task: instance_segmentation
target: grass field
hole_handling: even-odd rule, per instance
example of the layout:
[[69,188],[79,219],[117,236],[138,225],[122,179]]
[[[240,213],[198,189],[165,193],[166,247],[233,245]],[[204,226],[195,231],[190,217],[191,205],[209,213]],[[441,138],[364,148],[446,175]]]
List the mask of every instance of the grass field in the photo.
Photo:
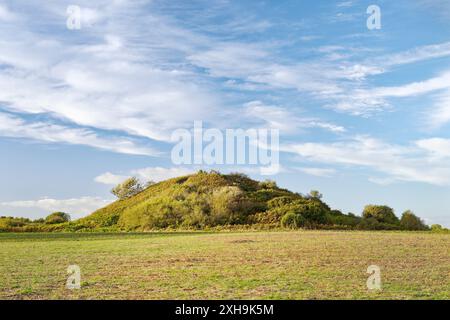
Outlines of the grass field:
[[[6,299],[257,299],[450,299],[450,235],[426,233],[379,232],[293,231],[287,232],[198,233],[99,234],[0,234],[0,298]],[[368,265],[378,265],[381,269],[382,291],[369,291],[366,286],[368,276],[366,272]],[[82,288],[78,290],[66,290],[67,266],[77,264],[81,269]]]

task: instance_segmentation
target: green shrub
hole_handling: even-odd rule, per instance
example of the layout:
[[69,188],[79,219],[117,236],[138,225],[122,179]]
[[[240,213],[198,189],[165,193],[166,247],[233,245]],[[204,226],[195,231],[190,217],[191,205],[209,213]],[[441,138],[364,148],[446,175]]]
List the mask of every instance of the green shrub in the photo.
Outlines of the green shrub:
[[357,226],[357,229],[366,230],[397,230],[399,229],[399,225],[395,224],[391,224],[380,222],[376,219],[372,217],[368,217],[370,218],[363,218]]
[[324,195],[319,192],[320,191],[315,190],[311,190],[308,196],[310,198],[317,199],[321,200],[323,196]]
[[302,204],[297,204],[293,206],[293,210],[297,214],[302,216],[304,220],[304,227],[309,228],[314,228],[318,225],[326,223],[326,212],[321,206],[316,203],[310,202]]
[[341,214],[336,214],[336,212],[329,212],[331,213],[327,215],[327,224],[329,225],[342,226],[352,227],[351,228],[355,227],[360,223],[361,219],[362,218],[354,216]]
[[278,208],[292,203],[294,199],[292,197],[288,196],[280,196],[282,197],[277,197],[270,200],[267,203],[268,208],[271,209]]
[[251,201],[239,187],[231,186],[227,186],[214,191],[211,200],[211,214],[214,220],[212,225],[223,224],[241,224],[246,223],[249,216],[257,212],[258,204]]
[[293,229],[302,227],[304,224],[304,218],[300,215],[292,211],[287,213],[282,217],[281,221],[281,225],[284,227],[289,228],[293,228]]
[[[111,191],[111,193],[121,200],[132,197],[142,191],[144,188],[136,177],[132,177],[127,179],[123,182],[114,187]],[[152,186],[150,184],[147,188]]]
[[276,189],[277,187],[277,185],[275,181],[271,180],[266,180],[259,183],[259,187],[263,189]]
[[418,217],[411,211],[409,210],[403,213],[401,218],[400,221],[400,225],[402,229],[407,230],[427,230],[429,229],[427,225]]
[[440,225],[438,224],[433,224],[431,227],[431,231],[435,233],[450,233],[450,229],[444,228]]
[[62,212],[56,212],[51,214],[45,218],[45,223],[48,224],[58,224],[68,222],[71,220],[70,215],[66,213]]
[[363,218],[366,219],[372,218],[376,220],[376,221],[380,223],[391,224],[399,224],[399,220],[395,215],[393,209],[387,206],[369,205],[367,206],[366,206],[363,212]]

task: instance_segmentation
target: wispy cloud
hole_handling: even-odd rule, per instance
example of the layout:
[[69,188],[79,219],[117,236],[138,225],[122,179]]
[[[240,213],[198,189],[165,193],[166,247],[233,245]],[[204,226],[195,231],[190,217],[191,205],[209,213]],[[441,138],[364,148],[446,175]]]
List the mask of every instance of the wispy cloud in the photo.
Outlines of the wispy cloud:
[[325,168],[305,167],[296,167],[296,170],[313,176],[329,178],[336,174],[336,170],[335,169]]
[[16,15],[9,10],[9,8],[2,4],[0,4],[0,21],[9,22],[10,22],[16,19]]
[[421,46],[402,52],[385,55],[374,60],[378,64],[380,64],[386,67],[393,67],[401,65],[408,64],[431,59],[446,57],[450,56],[450,42],[445,42],[441,43]]
[[17,213],[17,209],[37,209],[46,211],[49,214],[58,211],[69,213],[73,219],[80,218],[87,215],[100,208],[107,205],[113,201],[96,197],[80,197],[82,198],[62,199],[45,198],[37,200],[12,201],[10,202],[0,202],[0,207],[4,213],[14,209],[14,213]]
[[136,155],[156,156],[162,154],[151,148],[139,144],[128,137],[100,136],[92,130],[84,128],[73,128],[57,124],[53,124],[48,122],[36,121],[26,121],[16,116],[0,112],[0,136],[15,138],[24,138],[31,140],[48,143],[63,143],[75,145],[82,145],[104,150],[120,153]]
[[94,178],[94,181],[99,183],[108,185],[112,185],[114,186],[119,184],[126,180],[126,179],[130,177],[125,175],[120,175],[114,174],[110,172],[106,172]]
[[343,127],[332,123],[328,123],[316,118],[308,117],[302,117],[301,114],[294,114],[285,108],[277,106],[267,105],[259,101],[252,101],[244,105],[244,114],[251,120],[260,120],[263,122],[262,126],[280,130],[283,133],[290,134],[298,132],[307,128],[318,128],[335,133],[342,133],[347,130]]
[[[420,96],[436,92],[442,90],[448,90],[450,87],[450,72],[448,71],[438,76],[418,82],[414,82],[399,86],[383,87],[382,86],[371,89],[355,89],[346,95],[337,95],[333,98],[337,99],[336,104],[329,106],[337,110],[352,113],[358,115],[360,114],[365,115],[370,112],[382,110],[390,106],[389,98],[400,98]],[[429,108],[428,121],[437,126],[446,123],[449,117],[446,115],[448,102],[445,93],[436,99],[434,108]]]
[[[183,60],[172,64],[165,51],[179,52],[190,51],[192,37],[156,16],[130,16],[145,3],[139,2],[118,1],[111,4],[104,2],[97,5],[89,11],[101,12],[105,19],[96,19],[95,28],[83,28],[79,31],[65,31],[68,35],[63,41],[51,34],[33,32],[33,27],[18,25],[14,33],[9,30],[0,31],[1,46],[0,63],[6,67],[0,75],[0,101],[16,112],[37,114],[46,113],[81,126],[87,126],[109,130],[118,130],[156,140],[169,141],[171,130],[191,124],[193,120],[202,117],[212,118],[216,109],[220,104],[209,92],[207,85],[200,86],[189,68],[184,67]],[[65,16],[66,6],[43,4],[35,8],[35,15],[45,14],[43,10],[52,10]],[[140,41],[149,35],[142,30],[151,22],[160,27],[155,41]],[[139,28],[130,30],[129,26],[136,24],[135,18],[140,22]],[[177,45],[174,37],[189,37]],[[61,22],[61,31],[65,28],[65,17]],[[81,45],[78,37],[84,38]],[[153,26],[147,30],[158,29]],[[35,17],[29,21],[39,19]]]
[[435,96],[435,101],[433,107],[428,110],[427,115],[427,121],[431,128],[438,128],[446,124],[450,123],[450,89],[442,92]]
[[[300,61],[283,57],[279,53],[285,44],[260,40],[242,41],[210,28],[219,28],[218,24],[194,28],[172,16],[162,14],[157,5],[148,1],[100,1],[94,4],[81,1],[86,27],[79,31],[65,31],[66,5],[52,3],[29,7],[33,14],[45,16],[55,15],[48,23],[59,23],[64,37],[36,30],[45,30],[34,25],[38,19],[26,19],[27,24],[18,24],[15,30],[0,31],[1,44],[0,63],[6,67],[0,75],[0,99],[12,110],[22,113],[47,113],[78,125],[110,130],[117,130],[155,140],[169,142],[171,130],[191,126],[194,120],[201,119],[213,123],[219,119],[225,108],[239,108],[229,104],[230,94],[224,95],[221,88],[223,82],[238,91],[265,90],[277,95],[279,90],[295,90],[334,110],[360,115],[383,109],[390,105],[388,99],[401,89],[414,91],[427,84],[419,81],[404,88],[377,88],[369,85],[366,78],[387,72],[396,66],[450,55],[450,43],[435,44],[383,55],[372,53],[368,48],[327,45],[316,48],[319,54]],[[272,26],[273,22],[252,17],[241,23],[232,19],[229,24],[235,32],[246,31],[253,25],[256,32],[263,32]],[[215,3],[206,18],[214,17],[225,6]],[[342,8],[351,8],[351,0],[337,4]],[[341,131],[341,126],[324,125],[325,129]],[[30,12],[22,11],[25,17]]]
[[116,185],[121,182],[123,182],[126,178],[134,176],[141,180],[145,182],[150,181],[157,182],[176,177],[191,174],[196,170],[187,168],[179,167],[166,168],[162,167],[148,167],[132,170],[127,174],[113,174],[109,172],[104,173],[98,176],[94,180],[97,182],[108,185]]
[[339,2],[337,5],[337,7],[341,8],[344,7],[351,7],[353,5],[354,1],[342,1],[344,2]]
[[356,167],[364,167],[385,175],[384,177],[371,177],[371,182],[375,179],[387,181],[386,179],[393,181],[423,182],[435,185],[450,185],[450,169],[449,160],[450,150],[447,150],[450,145],[448,140],[438,138],[434,139],[419,140],[412,144],[406,146],[391,144],[366,136],[358,136],[343,142],[325,143],[307,143],[288,145],[281,148],[286,152],[290,152],[301,156],[301,159],[328,164]]

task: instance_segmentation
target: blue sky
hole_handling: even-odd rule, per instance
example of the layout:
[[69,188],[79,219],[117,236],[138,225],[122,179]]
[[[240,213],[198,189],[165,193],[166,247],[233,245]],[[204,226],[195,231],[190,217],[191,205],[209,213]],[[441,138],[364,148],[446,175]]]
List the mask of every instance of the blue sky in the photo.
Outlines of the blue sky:
[[[90,0],[50,1],[0,0],[0,174],[3,180],[0,190],[0,214],[36,218],[61,209],[78,218],[114,200],[109,191],[112,185],[131,175],[146,179],[159,180],[191,172],[200,168],[174,165],[170,157],[172,131],[182,128],[191,129],[195,120],[202,120],[206,127],[223,129],[260,127],[280,129],[281,172],[273,177],[281,186],[304,193],[317,188],[332,207],[360,214],[365,204],[388,204],[399,214],[409,208],[430,223],[450,224],[450,4],[444,0],[393,1],[166,1]],[[67,29],[67,8],[70,4],[81,7],[81,30]],[[369,5],[378,5],[381,10],[381,30],[369,30],[366,25]],[[251,167],[221,167],[225,171],[243,171],[256,178],[263,179]]]

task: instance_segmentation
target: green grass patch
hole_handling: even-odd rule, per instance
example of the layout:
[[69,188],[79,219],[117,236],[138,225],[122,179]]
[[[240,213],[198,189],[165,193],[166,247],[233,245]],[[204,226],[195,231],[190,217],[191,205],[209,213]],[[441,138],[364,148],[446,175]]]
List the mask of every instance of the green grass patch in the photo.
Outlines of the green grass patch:
[[[216,233],[194,232],[106,234],[102,233],[0,234],[0,298],[5,299],[450,299],[450,236],[446,234],[436,234],[424,232],[328,231],[285,231],[281,232],[241,232]],[[381,268],[382,290],[378,292],[369,291],[366,286],[367,266],[375,264]],[[67,266],[75,264],[81,268],[81,290],[66,290]]]

